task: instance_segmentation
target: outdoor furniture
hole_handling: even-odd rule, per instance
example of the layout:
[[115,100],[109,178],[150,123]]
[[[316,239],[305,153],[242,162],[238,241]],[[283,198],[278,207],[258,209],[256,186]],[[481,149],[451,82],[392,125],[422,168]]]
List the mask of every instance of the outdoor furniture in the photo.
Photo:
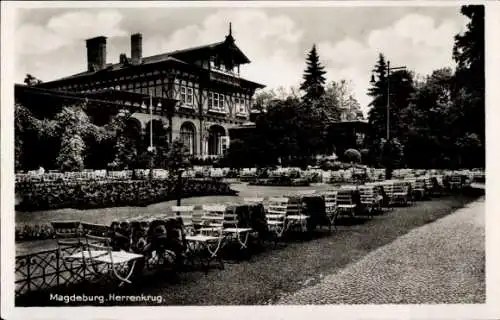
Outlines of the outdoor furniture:
[[423,199],[427,196],[427,192],[426,183],[425,177],[417,177],[415,181],[415,187],[412,191],[416,199],[422,200]]
[[393,203],[396,204],[400,204],[406,206],[411,199],[411,193],[409,185],[410,184],[400,180],[393,183],[392,194]]
[[223,245],[224,245],[225,235],[223,231],[224,225],[224,215],[227,207],[223,205],[203,205],[202,208],[203,213],[201,219],[201,227],[198,229],[196,234],[188,235],[185,237],[187,244],[187,253],[193,264],[197,258],[207,273],[211,262],[214,260],[218,260],[221,268],[223,269],[224,265],[220,251]]
[[274,235],[275,243],[276,247],[277,243],[282,237],[286,229],[287,208],[288,204],[288,199],[284,197],[271,197],[268,202],[268,210],[266,214],[266,218],[269,231]]
[[349,217],[354,217],[356,213],[356,209],[357,207],[356,203],[353,198],[353,192],[354,190],[350,188],[340,188],[337,192],[337,201],[338,215],[341,216],[347,215]]
[[380,211],[383,199],[383,198],[379,193],[376,186],[372,185],[365,185],[359,187],[360,198],[360,202],[362,206],[366,209],[371,217],[373,217],[373,211]]
[[288,200],[287,202],[286,217],[286,230],[296,227],[302,232],[307,231],[308,227],[308,220],[310,217],[309,215],[303,214],[304,197],[300,196],[287,196]]
[[379,185],[383,188],[386,198],[386,205],[389,210],[394,203],[394,198],[393,194],[394,190],[394,182],[391,180],[385,180],[387,181],[382,181]]
[[[86,241],[83,253],[76,253],[70,257],[77,259],[81,259],[89,263],[94,266],[93,270],[97,276],[108,276],[119,281],[119,287],[125,283],[131,283],[130,278],[132,276],[135,266],[137,260],[143,258],[143,255],[122,251],[114,251],[112,247],[112,239],[110,235],[110,228],[105,225],[81,223],[85,234]],[[98,265],[107,267],[99,270]]]
[[329,226],[329,230],[331,233],[331,227],[334,226],[335,230],[337,230],[336,223],[337,218],[338,214],[337,199],[337,191],[328,191],[323,193],[323,196],[325,204],[325,210],[326,216],[327,216],[330,223]]
[[[54,230],[54,233],[58,249],[59,258],[61,261],[64,268],[68,273],[68,278],[65,279],[66,284],[75,281],[85,280],[85,270],[86,266],[84,260],[83,262],[82,246],[84,242],[80,228],[80,221],[52,221],[51,224]],[[79,258],[74,258],[74,254],[80,254]]]
[[451,190],[458,190],[462,188],[463,186],[462,176],[457,174],[451,174],[449,178],[449,186]]
[[194,234],[195,230],[195,226],[193,220],[194,208],[195,207],[191,205],[189,206],[172,206],[171,209],[174,214],[174,218],[180,218],[182,222],[182,226],[186,234],[190,235]]

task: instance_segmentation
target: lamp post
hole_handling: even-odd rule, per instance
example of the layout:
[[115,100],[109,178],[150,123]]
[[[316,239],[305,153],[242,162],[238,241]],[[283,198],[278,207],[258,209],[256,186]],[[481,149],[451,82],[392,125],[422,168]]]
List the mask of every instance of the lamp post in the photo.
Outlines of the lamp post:
[[[401,70],[405,70],[407,66],[393,67],[390,66],[390,61],[387,61],[387,67],[385,71],[387,82],[387,94],[386,117],[386,149],[388,153],[387,156],[386,179],[390,179],[392,174],[391,165],[390,134],[390,94],[391,96],[390,89],[390,79],[391,71]],[[376,82],[373,73],[370,81],[373,85]]]
[[[150,166],[149,177],[151,181],[153,178],[153,164],[154,160],[155,148],[153,144],[153,107],[152,98],[152,94],[150,91],[149,98],[149,103],[150,123],[150,134],[149,132],[150,138],[150,143],[147,149],[148,154],[150,155],[149,168]],[[161,102],[158,102],[158,108],[161,107]],[[143,110],[145,108],[144,101],[142,106]]]

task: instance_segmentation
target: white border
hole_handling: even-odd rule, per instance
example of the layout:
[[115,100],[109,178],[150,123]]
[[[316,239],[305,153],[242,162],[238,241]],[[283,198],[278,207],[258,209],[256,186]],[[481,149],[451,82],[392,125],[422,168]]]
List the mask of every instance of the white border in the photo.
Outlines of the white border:
[[[2,279],[1,284],[1,317],[5,319],[64,319],[76,317],[83,319],[169,318],[180,319],[230,319],[246,317],[271,319],[305,318],[313,314],[315,318],[365,319],[369,318],[378,319],[434,318],[445,319],[489,319],[500,318],[500,287],[498,247],[500,243],[500,216],[495,209],[500,207],[499,184],[494,178],[498,175],[494,160],[499,158],[499,150],[495,148],[495,143],[500,137],[495,128],[500,122],[498,101],[499,101],[500,44],[497,33],[500,29],[500,4],[496,2],[472,1],[340,1],[312,1],[292,2],[286,1],[222,2],[216,1],[198,2],[114,2],[110,1],[96,2],[12,2],[3,1],[1,5],[1,50],[2,107],[1,112],[1,246],[2,251],[1,268]],[[24,7],[79,7],[83,8],[120,7],[124,8],[141,7],[306,7],[337,6],[347,7],[366,6],[374,7],[385,6],[457,6],[463,4],[484,4],[486,8],[486,129],[487,151],[486,232],[487,236],[486,245],[487,257],[486,261],[487,303],[483,305],[411,305],[295,306],[183,307],[102,307],[14,308],[14,301],[14,218],[13,201],[14,197],[13,112],[13,64],[13,29],[14,9]]]

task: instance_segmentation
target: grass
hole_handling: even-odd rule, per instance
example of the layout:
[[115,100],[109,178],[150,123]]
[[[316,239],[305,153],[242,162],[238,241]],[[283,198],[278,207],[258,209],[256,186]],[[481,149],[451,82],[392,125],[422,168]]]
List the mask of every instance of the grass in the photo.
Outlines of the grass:
[[[339,222],[338,231],[328,235],[327,228],[319,229],[314,233],[313,239],[302,241],[289,241],[286,245],[273,249],[268,249],[252,256],[250,260],[234,264],[227,264],[224,270],[213,269],[206,275],[198,270],[180,273],[177,278],[165,273],[139,279],[132,286],[122,289],[122,294],[144,294],[163,297],[163,305],[262,305],[274,303],[282,294],[289,293],[318,282],[325,275],[334,273],[362,258],[371,251],[387,244],[413,229],[443,217],[477,198],[481,194],[446,195],[438,199],[418,202],[411,207],[396,208],[369,220],[359,218],[355,221],[344,220]],[[54,305],[48,300],[49,293],[38,293],[35,295],[16,301],[16,305]],[[78,293],[95,294],[103,291],[94,286],[90,288],[78,288]],[[152,303],[133,303],[139,305],[156,305]],[[67,292],[76,293],[75,289],[69,288]]]

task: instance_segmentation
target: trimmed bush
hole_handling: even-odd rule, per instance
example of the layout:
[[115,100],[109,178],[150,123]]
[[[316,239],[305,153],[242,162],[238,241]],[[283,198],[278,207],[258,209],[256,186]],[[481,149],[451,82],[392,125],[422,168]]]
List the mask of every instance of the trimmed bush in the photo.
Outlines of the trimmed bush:
[[[15,210],[26,211],[44,210],[66,208],[75,208],[79,209],[112,207],[121,206],[144,206],[154,203],[176,199],[175,184],[169,180],[155,180],[115,181],[110,180],[106,181],[76,181],[70,182],[66,181],[48,182],[22,182],[16,183],[16,197],[18,201]],[[237,193],[229,188],[229,184],[213,180],[203,180],[185,179],[183,183],[183,198],[198,196],[219,195],[234,195]]]

